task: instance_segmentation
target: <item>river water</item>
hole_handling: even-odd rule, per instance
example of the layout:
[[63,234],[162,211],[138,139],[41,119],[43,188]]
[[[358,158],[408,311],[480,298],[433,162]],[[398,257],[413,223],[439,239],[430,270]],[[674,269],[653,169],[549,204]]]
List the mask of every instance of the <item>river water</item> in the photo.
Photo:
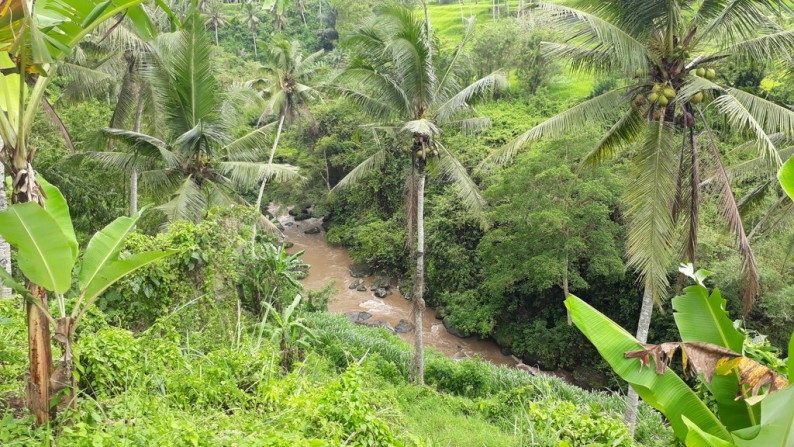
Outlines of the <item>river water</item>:
[[[302,260],[311,266],[308,276],[301,281],[304,286],[312,290],[318,290],[332,283],[335,290],[328,305],[329,311],[333,313],[359,312],[364,311],[372,315],[367,321],[382,320],[394,327],[403,319],[413,322],[411,309],[412,303],[406,299],[392,286],[393,293],[382,299],[375,297],[369,288],[374,278],[368,277],[364,279],[368,290],[363,292],[347,287],[357,279],[351,277],[349,270],[351,259],[346,249],[329,245],[323,231],[317,234],[304,234],[305,229],[321,226],[321,220],[314,218],[297,222],[290,215],[284,215],[278,218],[285,228],[286,240],[295,244],[288,251],[292,253],[303,250]],[[425,314],[423,331],[425,344],[434,348],[452,358],[459,359],[478,356],[495,364],[501,365],[514,366],[518,363],[514,357],[502,355],[498,346],[492,341],[469,337],[464,339],[451,335],[445,328],[440,319],[435,318],[435,311],[429,308]],[[414,343],[414,331],[400,335],[407,343]]]

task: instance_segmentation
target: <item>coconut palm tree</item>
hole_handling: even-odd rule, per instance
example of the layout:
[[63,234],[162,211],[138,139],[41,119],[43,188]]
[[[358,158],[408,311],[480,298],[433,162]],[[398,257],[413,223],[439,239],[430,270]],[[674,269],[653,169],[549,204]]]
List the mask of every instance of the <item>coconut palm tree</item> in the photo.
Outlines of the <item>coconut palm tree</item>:
[[[414,356],[410,375],[414,382],[423,383],[424,370],[422,326],[424,308],[424,200],[426,176],[429,167],[441,177],[452,181],[463,204],[479,217],[483,217],[484,204],[477,187],[459,161],[442,143],[441,125],[458,125],[466,132],[480,129],[489,124],[488,118],[475,116],[471,101],[506,85],[506,77],[499,73],[492,74],[463,87],[458,77],[465,44],[472,38],[473,21],[455,51],[446,60],[436,56],[429,22],[414,11],[399,7],[385,8],[369,25],[352,34],[347,40],[352,52],[349,64],[337,78],[342,93],[378,122],[367,126],[387,132],[404,148],[408,182],[412,205],[408,207],[409,222],[415,222],[416,240],[415,256],[416,260],[413,299],[413,309],[416,327]],[[388,157],[400,156],[400,152],[381,148],[350,172],[335,188],[340,188],[354,183],[384,164]]]
[[252,34],[252,38],[255,58],[259,57],[258,56],[257,37],[257,30],[258,26],[261,21],[259,17],[256,15],[256,11],[254,10],[254,6],[253,1],[249,0],[244,4],[245,16],[245,21],[246,25]]
[[[262,77],[249,82],[250,87],[262,86],[263,95],[268,99],[259,121],[260,126],[270,116],[278,116],[278,125],[276,134],[269,157],[269,163],[272,163],[284,126],[299,120],[303,113],[307,111],[310,103],[320,97],[319,92],[309,84],[314,76],[324,68],[317,62],[324,52],[320,50],[304,58],[300,50],[300,44],[296,41],[291,43],[279,36],[271,46],[267,55],[267,61],[259,70]],[[263,179],[260,185],[255,208],[259,212],[267,179]],[[254,227],[252,238],[256,238],[256,228]]]
[[208,9],[206,13],[207,17],[206,24],[212,26],[214,30],[215,45],[219,46],[218,29],[221,27],[225,26],[227,23],[223,15],[223,10],[222,3],[216,0],[209,3]]
[[237,191],[251,189],[265,178],[283,180],[297,177],[297,169],[290,166],[259,162],[269,139],[267,127],[261,127],[235,139],[230,132],[237,123],[234,104],[241,98],[230,94],[224,94],[209,65],[210,42],[205,32],[203,18],[196,12],[192,12],[183,31],[159,37],[152,45],[152,57],[144,76],[151,86],[155,99],[157,115],[162,117],[165,127],[163,135],[150,135],[118,128],[106,128],[102,131],[111,140],[129,145],[134,152],[99,152],[88,154],[110,168],[127,169],[132,166],[142,170],[141,183],[152,192],[152,197],[166,199],[157,207],[170,219],[199,220],[210,207],[244,202]]
[[[59,67],[59,74],[65,75],[69,80],[57,101],[80,101],[88,97],[106,98],[114,101],[114,112],[109,122],[111,128],[131,128],[135,132],[141,132],[145,117],[149,117],[148,126],[155,126],[152,92],[143,73],[143,68],[151,50],[150,45],[138,37],[129,27],[129,23],[127,21],[117,24],[100,26],[94,35],[82,42],[73,55]],[[138,212],[138,170],[131,165],[129,201],[130,216]]]
[[[721,198],[721,208],[743,258],[745,312],[750,309],[759,287],[756,263],[716,143],[716,137],[703,112],[706,108],[723,117],[734,131],[752,137],[753,145],[773,173],[780,164],[780,156],[770,134],[794,135],[794,112],[744,91],[722,85],[716,79],[716,70],[721,63],[741,61],[767,62],[774,59],[788,57],[794,49],[794,30],[785,31],[769,18],[785,5],[779,1],[723,0],[606,0],[586,3],[583,10],[552,4],[532,5],[550,17],[568,39],[562,42],[545,44],[550,57],[567,58],[575,69],[601,74],[621,73],[634,79],[624,85],[588,100],[534,127],[492,156],[489,161],[506,162],[521,148],[543,138],[554,138],[574,131],[586,122],[616,121],[582,164],[596,164],[630,147],[634,147],[632,185],[626,198],[629,229],[627,248],[629,263],[640,275],[644,290],[636,339],[646,341],[653,304],[666,296],[673,259],[683,257],[694,263],[699,215],[701,158],[708,158],[716,167],[716,188]],[[637,394],[631,393],[627,416],[633,431]],[[677,254],[677,225],[688,227]]]

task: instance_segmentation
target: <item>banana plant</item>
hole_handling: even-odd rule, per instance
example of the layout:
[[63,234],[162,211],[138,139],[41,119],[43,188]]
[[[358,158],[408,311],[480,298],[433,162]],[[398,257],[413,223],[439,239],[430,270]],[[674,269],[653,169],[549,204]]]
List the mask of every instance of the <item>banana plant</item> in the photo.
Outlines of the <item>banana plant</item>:
[[[18,204],[33,202],[43,206],[45,199],[42,186],[37,182],[33,161],[37,149],[28,147],[34,121],[43,104],[47,104],[46,93],[48,85],[60,62],[73,51],[80,41],[104,22],[112,20],[127,20],[135,32],[145,40],[154,36],[156,30],[142,5],[144,0],[0,0],[0,149],[0,162],[12,181],[11,201]],[[46,315],[30,302],[27,306],[27,323],[29,335],[29,368],[27,392],[28,405],[40,425],[49,422],[50,406],[50,390],[52,363],[49,326]],[[34,284],[29,287],[30,293],[43,303],[47,302],[45,289]],[[155,0],[156,5],[170,16],[172,24],[178,25],[178,21],[163,0]]]
[[[123,245],[140,217],[140,212],[130,217],[120,217],[93,236],[83,252],[76,283],[73,283],[73,273],[80,253],[67,203],[59,190],[39,176],[38,181],[42,188],[43,206],[33,202],[14,204],[0,214],[0,233],[17,251],[18,268],[29,283],[47,291],[44,295],[54,297],[53,306],[48,305],[27,287],[17,281],[3,269],[0,275],[3,284],[20,294],[28,303],[32,303],[45,317],[45,324],[51,325],[54,331],[53,339],[60,345],[62,354],[59,365],[49,380],[49,396],[73,399],[75,395],[73,370],[74,364],[72,347],[76,328],[88,310],[109,287],[125,276],[170,254],[175,251],[151,251],[122,255]],[[48,340],[45,349],[50,348]]]
[[271,334],[271,341],[279,345],[281,357],[281,367],[286,371],[290,371],[293,365],[296,360],[303,360],[303,351],[309,347],[308,339],[316,339],[315,334],[305,324],[305,319],[296,312],[302,298],[300,294],[297,293],[292,303],[280,313],[268,302],[263,303],[267,310],[265,320],[266,322],[268,315],[272,316],[272,320],[275,325]]
[[[645,401],[667,417],[677,437],[691,447],[757,446],[770,447],[794,447],[794,386],[789,386],[787,377],[745,356],[746,337],[728,317],[719,289],[709,292],[702,281],[711,273],[703,270],[695,272],[691,265],[684,265],[679,271],[695,280],[695,284],[685,289],[684,294],[673,299],[674,316],[682,341],[656,345],[641,343],[618,325],[577,297],[570,295],[565,302],[574,323],[594,345],[616,373],[630,384]],[[715,398],[717,411],[712,411],[686,383],[668,367],[675,354],[681,352],[684,373],[696,375]],[[787,362],[788,371],[794,371],[794,357],[790,356]],[[794,353],[794,333],[789,348]]]

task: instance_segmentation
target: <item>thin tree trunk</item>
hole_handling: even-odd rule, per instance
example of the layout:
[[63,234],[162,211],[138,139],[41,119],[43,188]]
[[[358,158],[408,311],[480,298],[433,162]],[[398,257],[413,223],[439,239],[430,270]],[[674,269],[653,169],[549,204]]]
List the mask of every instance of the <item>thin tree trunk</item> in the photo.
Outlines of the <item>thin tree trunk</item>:
[[[268,164],[272,164],[276,150],[284,124],[286,114],[282,113],[277,132],[271,151]],[[263,178],[260,187],[255,207],[255,211],[257,219],[260,212],[265,186],[267,182],[267,178]],[[253,225],[251,243],[252,254],[255,254],[255,243],[257,231],[256,219]]]
[[412,382],[419,385],[424,384],[423,330],[423,316],[425,308],[424,291],[424,218],[423,214],[424,200],[425,178],[426,177],[424,161],[420,161],[419,175],[416,194],[417,198],[416,214],[417,234],[416,268],[413,299],[413,310],[415,322],[415,347],[411,370],[410,378]]
[[256,35],[253,31],[252,34],[252,39],[254,48],[255,58],[258,58],[258,52],[256,39]]
[[219,46],[218,29],[218,25],[216,24],[218,23],[214,24],[214,30],[216,46]]
[[[563,299],[566,301],[569,295],[568,272],[568,256],[567,251],[565,255],[563,276],[562,283],[563,292],[564,296]],[[572,320],[570,312],[566,305],[567,322],[570,327],[572,324]]]
[[[130,216],[135,215],[138,211],[138,172],[136,168],[133,168],[130,179]],[[136,112],[135,121],[133,131],[136,132],[140,132],[141,127],[144,102],[139,88],[138,101]]]
[[[7,273],[11,274],[11,251],[9,243],[0,236],[0,268],[3,268]],[[0,162],[0,211],[7,209],[7,199],[5,183],[5,166]],[[10,288],[3,286],[0,290],[0,299],[10,296],[11,292]],[[0,137],[0,152],[3,148],[3,142]]]
[[[650,287],[646,284],[644,291],[637,331],[636,338],[639,342],[643,343],[647,342],[648,335],[653,307],[653,299]],[[632,439],[635,431],[638,411],[639,397],[635,390],[630,385],[626,401],[626,409],[624,415],[624,420],[628,427]]]
[[329,160],[327,154],[327,149],[325,148],[324,147],[323,152],[325,163],[325,172],[326,170],[325,180],[328,191],[331,191],[332,188],[330,182],[330,171]]

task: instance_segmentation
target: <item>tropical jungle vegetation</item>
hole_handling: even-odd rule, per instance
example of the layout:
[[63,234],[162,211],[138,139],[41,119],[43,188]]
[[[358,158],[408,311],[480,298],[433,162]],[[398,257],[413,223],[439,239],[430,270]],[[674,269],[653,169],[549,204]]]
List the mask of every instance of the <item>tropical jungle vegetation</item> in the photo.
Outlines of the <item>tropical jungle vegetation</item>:
[[[0,445],[325,446],[794,446],[794,387],[789,385],[794,345],[794,105],[794,4],[787,0],[383,0],[0,0],[0,294]],[[411,302],[410,345],[386,327],[365,327],[331,311],[338,283],[314,291],[301,282],[313,269],[277,217],[287,210],[299,221],[319,222],[314,240],[346,250],[352,261]],[[452,335],[487,340],[518,367],[497,366],[481,358],[450,358],[433,348],[424,330],[434,315]]]

